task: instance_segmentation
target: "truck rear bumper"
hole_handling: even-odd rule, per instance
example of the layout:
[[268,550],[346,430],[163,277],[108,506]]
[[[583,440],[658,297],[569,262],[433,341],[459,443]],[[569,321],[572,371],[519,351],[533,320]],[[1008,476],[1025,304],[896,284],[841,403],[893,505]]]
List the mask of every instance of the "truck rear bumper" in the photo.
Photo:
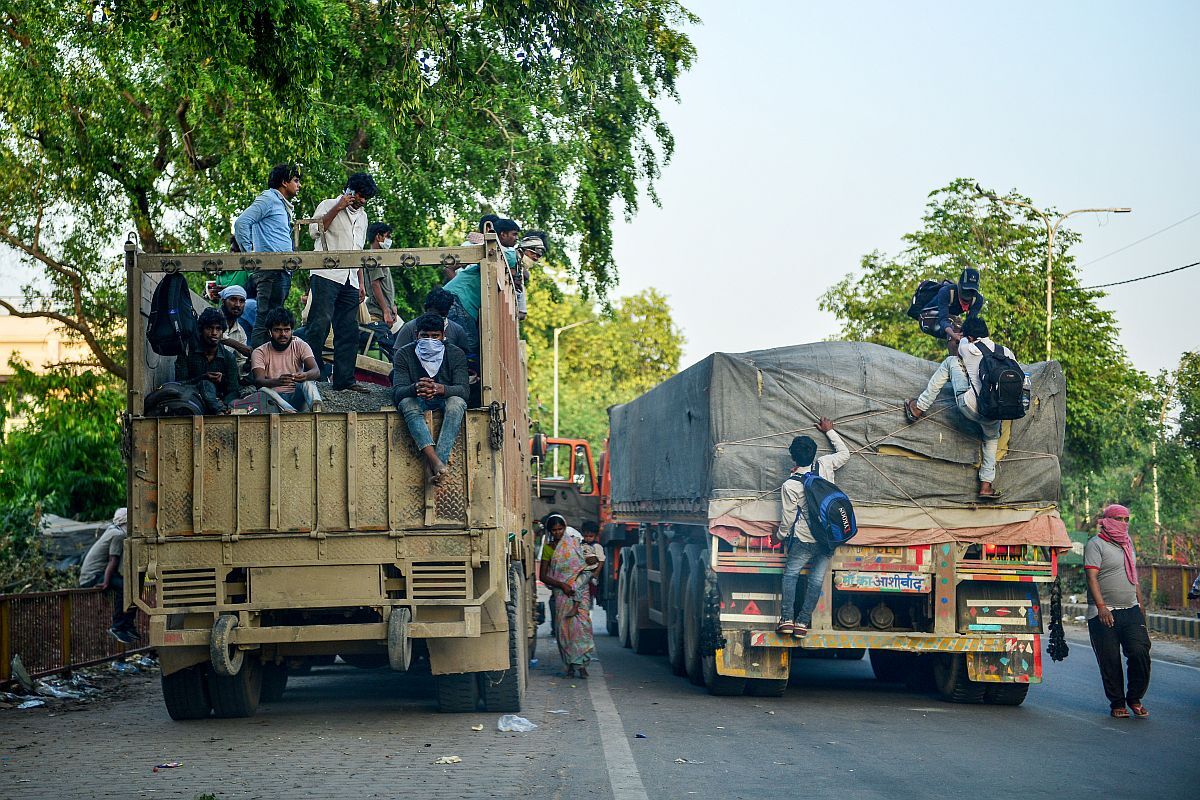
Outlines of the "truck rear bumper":
[[816,649],[852,649],[871,648],[918,652],[1004,652],[1013,648],[1012,642],[1032,642],[1037,634],[976,635],[950,635],[914,632],[828,632],[814,631],[801,638],[780,635],[771,630],[727,630],[722,633],[726,638],[743,636],[746,646]]

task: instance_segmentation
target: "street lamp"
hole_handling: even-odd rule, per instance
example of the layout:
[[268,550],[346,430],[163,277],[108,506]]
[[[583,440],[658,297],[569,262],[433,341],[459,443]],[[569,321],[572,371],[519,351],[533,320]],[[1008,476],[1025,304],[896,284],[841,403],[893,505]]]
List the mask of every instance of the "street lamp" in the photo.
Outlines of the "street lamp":
[[553,328],[553,436],[557,438],[559,434],[559,338],[561,333],[576,327],[596,322],[598,320],[590,319],[572,323],[562,327]]
[[1085,208],[1073,210],[1060,215],[1052,222],[1048,215],[1032,205],[1021,201],[998,196],[993,193],[986,192],[976,184],[977,193],[994,201],[1022,207],[1034,212],[1045,224],[1048,234],[1046,277],[1046,334],[1046,361],[1050,361],[1052,352],[1051,339],[1051,330],[1053,307],[1053,278],[1052,273],[1054,240],[1058,229],[1065,220],[1074,215],[1084,213],[1130,213],[1132,209],[1124,207],[1118,208]]

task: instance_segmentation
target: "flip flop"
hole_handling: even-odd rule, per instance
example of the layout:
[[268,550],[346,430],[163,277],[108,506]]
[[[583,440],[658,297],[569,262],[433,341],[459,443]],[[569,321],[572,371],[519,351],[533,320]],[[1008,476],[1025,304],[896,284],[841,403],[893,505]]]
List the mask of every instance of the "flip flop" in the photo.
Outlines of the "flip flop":
[[1133,713],[1134,717],[1141,719],[1149,718],[1150,713],[1140,702],[1135,704],[1129,704],[1129,708]]
[[1110,716],[1114,718],[1121,719],[1128,719],[1130,715],[1128,711],[1124,708],[1112,708],[1110,711]]

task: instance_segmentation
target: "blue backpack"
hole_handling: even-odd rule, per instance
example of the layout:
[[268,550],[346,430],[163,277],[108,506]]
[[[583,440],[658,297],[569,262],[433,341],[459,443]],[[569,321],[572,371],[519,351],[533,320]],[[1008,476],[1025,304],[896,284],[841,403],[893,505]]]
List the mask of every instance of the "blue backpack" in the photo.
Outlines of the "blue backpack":
[[837,546],[848,543],[858,532],[852,503],[846,494],[831,482],[820,477],[815,469],[801,475],[793,475],[788,479],[801,481],[804,486],[807,510],[807,519],[810,531],[817,543],[831,553]]

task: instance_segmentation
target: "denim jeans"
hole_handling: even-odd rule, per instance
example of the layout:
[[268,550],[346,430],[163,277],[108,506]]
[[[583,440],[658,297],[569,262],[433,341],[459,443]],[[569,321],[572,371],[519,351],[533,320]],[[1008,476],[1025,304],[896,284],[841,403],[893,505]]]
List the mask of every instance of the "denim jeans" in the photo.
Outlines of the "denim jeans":
[[267,315],[275,308],[283,306],[290,291],[292,274],[282,270],[269,270],[253,272],[252,278],[257,293],[256,298],[257,304],[250,343],[252,349],[265,343],[270,337],[265,323]]
[[431,432],[423,416],[425,411],[444,410],[444,415],[435,450],[438,457],[444,464],[449,462],[450,455],[462,425],[466,409],[466,401],[459,397],[452,396],[428,400],[412,397],[400,399],[397,404],[403,414],[409,430],[419,450],[434,443]]
[[467,338],[467,347],[466,352],[468,356],[478,356],[479,350],[479,325],[477,320],[470,316],[460,301],[456,297],[447,315],[447,319],[458,323],[463,329]]
[[977,411],[968,404],[967,398],[973,395],[973,389],[960,357],[952,356],[945,359],[930,379],[926,388],[917,399],[916,404],[923,411],[927,411],[933,404],[944,385],[949,381],[952,385],[958,410],[964,417],[980,426],[983,439],[983,449],[980,468],[978,474],[980,480],[991,482],[995,479],[999,437],[1001,433],[1001,421],[984,419]]
[[344,389],[353,384],[358,344],[358,331],[357,312],[360,302],[358,289],[348,282],[340,284],[321,276],[314,276],[310,284],[311,304],[304,337],[320,363],[324,346],[332,324],[334,336],[334,350],[333,389]]
[[321,397],[314,381],[304,381],[297,384],[293,390],[283,394],[272,388],[263,388],[261,391],[272,396],[281,406],[285,412],[290,413],[304,412],[314,410],[314,406],[321,402]]
[[[781,620],[799,622],[809,627],[812,622],[812,613],[822,591],[824,577],[830,565],[831,557],[820,544],[788,539],[787,559],[782,580],[782,601]],[[794,613],[796,591],[800,572],[806,565],[809,567],[804,598],[798,613]]]

